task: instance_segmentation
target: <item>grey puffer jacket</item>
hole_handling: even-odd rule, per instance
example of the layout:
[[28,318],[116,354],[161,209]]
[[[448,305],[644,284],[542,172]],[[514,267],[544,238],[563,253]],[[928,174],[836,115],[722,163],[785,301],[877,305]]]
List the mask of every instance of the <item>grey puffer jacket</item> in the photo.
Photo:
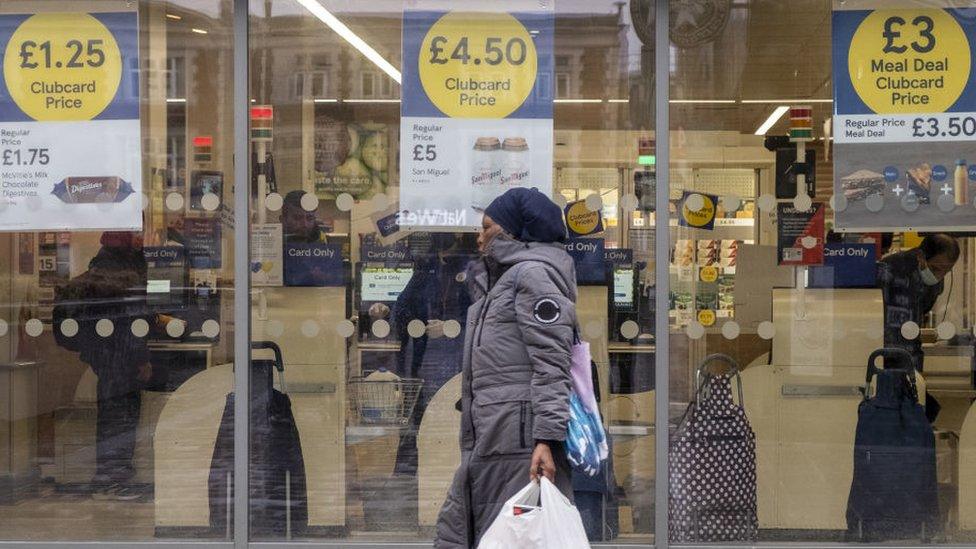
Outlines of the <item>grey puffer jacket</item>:
[[537,440],[549,441],[557,467],[556,484],[567,497],[572,497],[570,469],[563,447],[569,415],[569,398],[571,390],[570,363],[576,323],[576,289],[574,264],[562,244],[522,243],[501,235],[492,242],[488,255],[503,272],[483,296],[468,309],[462,377],[461,462],[437,521],[435,548],[474,548],[499,511],[502,504],[528,483],[531,455]]

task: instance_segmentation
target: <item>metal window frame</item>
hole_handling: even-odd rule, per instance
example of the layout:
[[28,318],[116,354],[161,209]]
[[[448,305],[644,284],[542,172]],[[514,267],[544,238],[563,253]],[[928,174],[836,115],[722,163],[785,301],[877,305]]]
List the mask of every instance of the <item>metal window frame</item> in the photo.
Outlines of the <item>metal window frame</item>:
[[[670,264],[668,260],[670,247],[670,230],[668,210],[670,186],[669,176],[670,160],[670,114],[669,110],[670,80],[670,0],[655,0],[655,62],[653,72],[655,76],[655,106],[654,127],[656,160],[655,217],[655,443],[655,515],[654,540],[656,548],[667,549],[669,545],[668,526],[668,510],[669,478],[668,471],[670,390],[669,385],[670,351],[669,338],[669,308],[663,305],[669,303],[670,287]],[[666,215],[660,215],[662,208]]]

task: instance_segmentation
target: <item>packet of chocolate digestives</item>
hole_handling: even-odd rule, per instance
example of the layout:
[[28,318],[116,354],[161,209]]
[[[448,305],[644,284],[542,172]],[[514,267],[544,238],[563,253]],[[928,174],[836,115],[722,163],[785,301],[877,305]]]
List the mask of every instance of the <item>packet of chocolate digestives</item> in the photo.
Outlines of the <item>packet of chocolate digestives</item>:
[[121,202],[134,192],[130,184],[115,176],[97,176],[95,177],[69,177],[54,185],[52,193],[66,203],[73,204],[84,204]]

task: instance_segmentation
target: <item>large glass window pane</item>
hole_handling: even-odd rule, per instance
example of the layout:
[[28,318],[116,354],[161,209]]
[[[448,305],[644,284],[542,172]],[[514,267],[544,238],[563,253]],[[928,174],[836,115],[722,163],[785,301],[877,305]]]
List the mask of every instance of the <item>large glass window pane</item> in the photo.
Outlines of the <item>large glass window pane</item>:
[[[911,135],[912,117],[943,110],[908,101],[897,108],[872,101],[868,88],[894,102],[922,84],[901,75],[900,62],[910,72],[922,50],[900,49],[893,31],[907,17],[904,38],[924,49],[921,37],[909,30],[938,19],[941,40],[960,28],[960,48],[969,51],[973,33],[970,17],[941,2],[713,2],[714,11],[698,10],[693,3],[673,1],[671,5],[671,353],[671,540],[725,544],[757,540],[775,546],[788,542],[928,543],[963,542],[972,528],[966,421],[972,401],[972,244],[969,231],[973,226],[965,152],[972,141],[921,140]],[[908,117],[904,140],[866,125],[894,117],[894,111]],[[940,78],[958,78],[968,67],[928,66]],[[875,362],[870,355],[881,347],[896,348]]]
[[221,459],[233,438],[224,400],[232,385],[233,214],[228,205],[232,195],[232,34],[230,1],[142,1],[3,2],[0,6],[0,42],[4,65],[0,92],[0,392],[0,540],[138,541],[165,538],[227,538],[225,487],[234,462]]
[[[564,433],[532,428],[546,423],[529,388],[533,365],[540,372],[572,343],[557,345],[530,360],[512,362],[541,331],[569,329],[563,307],[575,308],[580,338],[589,343],[599,381],[599,407],[610,444],[601,472],[590,479],[561,468],[556,482],[573,494],[591,540],[646,544],[652,539],[654,479],[654,248],[653,21],[650,2],[496,2],[485,4],[442,2],[275,0],[251,3],[250,41],[252,233],[252,338],[256,351],[252,372],[251,539],[350,539],[395,543],[433,539],[440,512],[462,458],[458,442],[465,409],[498,409],[498,417],[474,420],[475,437],[497,436],[494,449],[480,449],[467,475],[479,487],[479,499],[500,503],[529,482],[529,460],[539,438],[563,439]],[[537,187],[561,227],[564,207],[580,238],[571,241],[573,264],[558,247],[550,248],[576,283],[541,297],[538,314],[516,318],[517,306],[497,314],[513,315],[496,337],[477,338],[484,291],[479,273],[486,269],[477,244],[483,208],[508,187]],[[495,349],[489,358],[475,350],[474,368],[513,372],[488,388],[476,386],[462,399],[466,345]],[[497,505],[473,507],[476,539],[495,516]],[[456,517],[445,524],[459,530],[468,520]],[[273,361],[275,347],[280,348],[282,372]],[[543,297],[558,300],[548,313]],[[520,332],[517,322],[537,323]],[[561,456],[563,444],[550,443]]]

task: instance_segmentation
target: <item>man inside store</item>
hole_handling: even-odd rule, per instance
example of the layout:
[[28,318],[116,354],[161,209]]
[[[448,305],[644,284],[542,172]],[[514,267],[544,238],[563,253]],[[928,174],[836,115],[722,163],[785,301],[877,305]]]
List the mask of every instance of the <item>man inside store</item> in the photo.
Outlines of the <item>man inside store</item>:
[[319,219],[316,210],[308,211],[302,206],[302,197],[307,193],[299,190],[295,190],[288,193],[284,199],[280,217],[284,239],[286,243],[301,244],[327,243],[326,234],[329,229],[324,222]]
[[145,494],[130,483],[135,472],[133,462],[141,404],[141,392],[153,374],[146,338],[134,335],[139,323],[149,328],[149,319],[157,324],[161,318],[149,315],[146,300],[147,266],[144,254],[141,233],[121,232],[104,232],[100,239],[101,247],[89,264],[88,270],[57,289],[56,304],[53,315],[55,337],[60,346],[70,351],[79,352],[81,361],[89,365],[97,377],[96,473],[92,481],[94,499],[127,501],[139,499]]
[[[952,236],[943,232],[926,235],[919,247],[890,255],[878,262],[877,283],[882,292],[884,303],[884,336],[885,346],[905,349],[913,356],[917,370],[923,371],[924,361],[921,338],[907,339],[902,334],[902,326],[909,321],[921,326],[925,316],[931,311],[945,287],[944,279],[952,270],[960,255],[960,243]],[[934,421],[941,406],[928,394],[925,401],[926,413],[930,421]]]

